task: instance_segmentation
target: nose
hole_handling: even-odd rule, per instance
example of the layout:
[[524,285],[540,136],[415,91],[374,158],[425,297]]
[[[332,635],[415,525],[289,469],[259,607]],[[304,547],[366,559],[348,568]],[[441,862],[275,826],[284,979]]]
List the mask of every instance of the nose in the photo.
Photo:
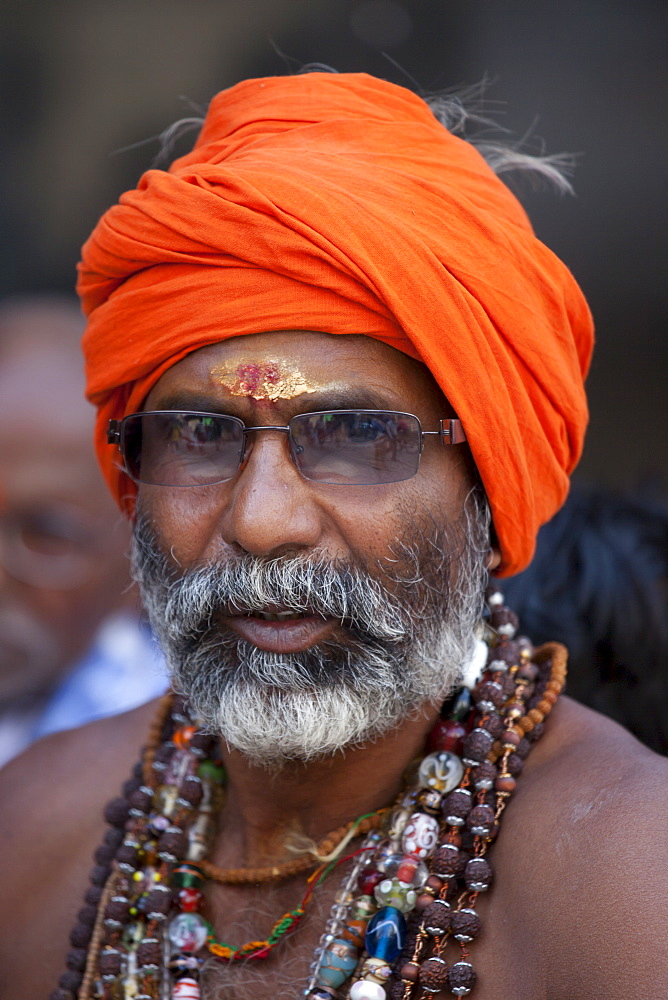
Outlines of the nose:
[[325,517],[312,485],[301,476],[290,455],[288,436],[284,433],[265,430],[249,439],[245,459],[237,476],[231,487],[231,494],[222,517],[221,528],[225,542],[238,550],[261,556],[296,554],[316,547],[322,543]]

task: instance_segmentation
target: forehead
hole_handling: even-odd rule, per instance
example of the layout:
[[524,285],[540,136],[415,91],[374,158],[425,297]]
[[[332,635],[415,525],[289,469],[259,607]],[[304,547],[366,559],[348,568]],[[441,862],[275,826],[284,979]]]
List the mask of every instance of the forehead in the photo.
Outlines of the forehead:
[[285,401],[314,404],[326,396],[343,397],[346,393],[363,392],[378,399],[377,407],[417,410],[419,406],[428,417],[433,408],[443,417],[445,402],[431,374],[424,365],[382,342],[360,335],[338,335],[296,330],[264,333],[227,339],[194,352],[176,364],[163,375],[151,392],[146,403],[147,408],[159,408],[167,397],[189,392],[237,402],[244,396],[251,402],[280,405]]

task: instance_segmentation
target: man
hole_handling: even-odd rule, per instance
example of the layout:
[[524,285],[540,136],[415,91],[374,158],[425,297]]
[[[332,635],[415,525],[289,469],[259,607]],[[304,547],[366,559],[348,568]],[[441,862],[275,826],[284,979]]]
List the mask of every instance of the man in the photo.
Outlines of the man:
[[[533,235],[522,209],[474,148],[443,129],[423,100],[370,76],[317,74],[246,82],[214,98],[194,151],[164,172],[152,171],[101,220],[84,250],[79,289],[90,321],[85,339],[90,397],[98,404],[98,453],[113,492],[135,523],[134,571],[182,698],[103,723],[37,748],[7,772],[4,897],[9,932],[2,958],[6,996],[96,997],[331,998],[362,1000],[475,994],[482,999],[664,997],[668,987],[666,935],[645,933],[666,918],[665,763],[609,721],[559,696],[564,674],[564,649],[515,639],[515,618],[492,588],[489,627],[480,623],[487,571],[514,573],[530,561],[537,529],[563,502],[587,422],[582,383],[591,348],[591,322],[582,295],[567,270]],[[46,749],[53,766],[47,778],[34,777]],[[141,744],[147,750],[118,798]]]
[[92,412],[85,399],[79,343],[84,324],[77,303],[69,296],[49,294],[8,297],[0,305],[0,392],[5,414],[0,430],[0,765],[41,735],[134,707],[160,694],[165,682],[159,668],[159,657],[148,628],[140,625],[136,598],[129,586],[126,554],[130,536],[97,470],[90,444]]

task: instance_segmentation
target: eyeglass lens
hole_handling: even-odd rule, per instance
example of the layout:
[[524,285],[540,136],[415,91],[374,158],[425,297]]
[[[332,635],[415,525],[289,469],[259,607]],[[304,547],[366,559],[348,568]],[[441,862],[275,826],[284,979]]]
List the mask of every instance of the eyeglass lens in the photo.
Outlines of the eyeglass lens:
[[305,478],[323,483],[357,485],[376,485],[401,481],[411,477],[418,471],[421,442],[420,424],[416,417],[408,414],[380,411],[333,411],[296,416],[290,423],[294,459]]
[[[371,485],[397,482],[410,478],[417,472],[421,448],[421,428],[418,418],[410,414],[390,411],[326,411],[294,416],[289,424],[290,446],[293,460],[305,478],[322,483],[354,485]],[[136,480],[147,484],[173,486],[211,485],[228,480],[236,474],[243,457],[245,445],[245,425],[237,418],[225,415],[162,411],[132,415],[124,419],[121,434],[121,446],[129,473]]]
[[235,418],[222,415],[212,415],[184,412],[148,412],[127,417],[123,422],[121,444],[128,470],[133,478],[146,484],[173,486],[188,486],[214,484],[233,477],[239,467],[244,447],[243,423]]

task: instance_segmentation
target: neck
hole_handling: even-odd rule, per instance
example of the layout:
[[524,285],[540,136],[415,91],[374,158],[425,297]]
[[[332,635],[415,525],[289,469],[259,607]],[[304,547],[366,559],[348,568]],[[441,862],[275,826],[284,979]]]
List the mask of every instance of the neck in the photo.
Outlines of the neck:
[[225,751],[223,755],[228,777],[228,789],[212,857],[218,864],[252,866],[277,862],[292,856],[286,848],[286,841],[290,835],[298,834],[316,842],[352,819],[390,805],[402,787],[402,776],[412,760],[421,754],[426,737],[438,714],[434,706],[427,706],[421,713],[372,743],[342,751],[331,757],[306,763],[289,761],[280,770],[270,771],[253,764],[241,752]]

